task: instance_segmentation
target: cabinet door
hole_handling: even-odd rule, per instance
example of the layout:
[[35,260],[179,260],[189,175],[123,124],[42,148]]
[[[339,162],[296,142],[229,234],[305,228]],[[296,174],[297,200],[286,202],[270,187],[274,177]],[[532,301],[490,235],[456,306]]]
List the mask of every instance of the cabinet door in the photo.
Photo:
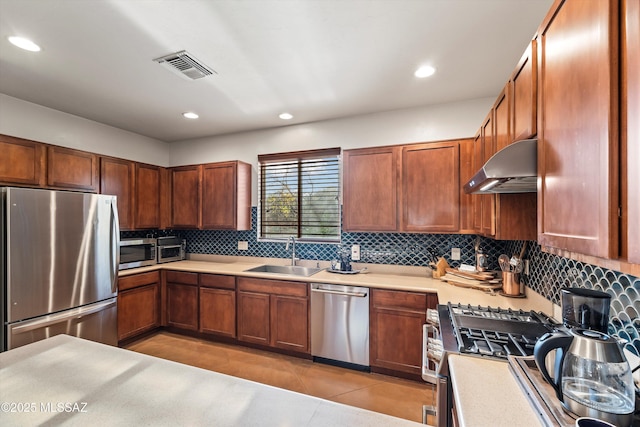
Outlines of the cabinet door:
[[238,340],[252,343],[261,344],[266,346],[270,345],[270,294],[237,291],[238,305],[238,317],[237,322],[238,332]]
[[198,330],[198,287],[188,285],[173,283],[167,283],[167,322],[168,326],[172,326],[183,329],[192,330]]
[[104,157],[100,157],[100,194],[117,195],[117,202],[119,222],[121,230],[128,230],[133,229],[133,204],[134,182],[134,162],[116,158]]
[[203,165],[202,202],[202,229],[224,229],[247,230],[251,229],[250,202],[251,165],[240,162],[223,162]]
[[[483,156],[483,148],[482,127],[474,137],[473,170],[473,174],[479,171],[483,164],[484,157]],[[474,216],[473,230],[480,235],[482,227],[482,209],[483,195],[472,195]]]
[[[626,175],[622,179],[626,203],[623,203],[623,217],[626,221],[625,227],[626,231],[626,245],[622,246],[627,248],[626,256],[630,263],[640,264],[640,119],[640,57],[640,3],[636,0],[628,0],[624,2],[623,55],[623,81],[621,93],[623,97],[622,131],[626,154],[623,159],[623,164],[626,169]],[[626,215],[624,210],[626,204]]]
[[511,130],[512,138],[514,141],[531,138],[536,135],[537,131],[537,45],[534,39],[530,44],[520,60],[511,78],[511,90],[510,95],[512,99]]
[[348,150],[344,151],[344,177],[343,190],[344,196],[343,205],[344,209],[343,216],[344,220],[343,227],[345,231],[396,231],[398,227],[397,214],[398,191],[397,187],[399,166],[398,167],[399,147],[382,147],[370,149]]
[[459,232],[472,234],[475,232],[474,227],[474,207],[475,195],[465,193],[463,189],[464,184],[471,178],[476,171],[474,169],[474,139],[459,140],[460,157],[459,161],[460,165],[460,181],[459,185],[460,199],[460,223]]
[[236,294],[235,290],[200,287],[199,292],[200,316],[200,332],[209,333],[236,338]]
[[540,179],[538,198],[538,240],[541,245],[604,258],[611,258],[617,255],[618,243],[618,131],[618,1],[595,1],[567,0],[557,3],[557,9],[546,18],[541,27],[538,46],[539,72],[538,172]]
[[99,175],[98,162],[98,156],[92,153],[76,150],[55,146],[48,146],[47,153],[47,185],[54,188],[81,190],[92,192],[97,192],[99,185],[98,179]]
[[197,164],[192,166],[185,166],[171,169],[172,179],[172,223],[173,227],[188,228],[199,228],[201,221],[201,197],[202,167]]
[[377,290],[373,289],[371,295],[370,327],[371,365],[379,368],[419,375],[421,371],[422,355],[422,327],[425,318],[427,306],[430,300],[426,294],[409,292]]
[[136,163],[135,168],[135,187],[134,210],[134,224],[135,228],[140,229],[159,228],[160,224],[160,168],[157,166]]
[[509,85],[507,85],[500,94],[494,106],[494,128],[495,152],[499,151],[511,143],[512,139],[510,133],[510,102]]
[[36,142],[4,135],[0,135],[0,152],[3,154],[0,157],[0,184],[38,186],[44,186],[45,182],[45,156],[46,150],[45,145]]
[[449,142],[411,145],[403,147],[402,152],[402,227],[402,231],[439,232],[456,232],[459,228],[459,199],[460,195],[459,168],[459,149],[458,140]]
[[271,304],[271,345],[278,348],[281,348],[303,353],[310,353],[310,348],[308,302],[306,298],[293,297],[289,296],[272,295]]
[[[495,232],[495,195],[491,194],[486,194],[482,195],[479,195],[481,212],[481,224],[480,233],[486,236],[494,236]],[[482,162],[480,166],[484,165],[495,152],[494,133],[492,113],[491,111],[483,124],[482,135]]]
[[153,284],[123,291],[118,294],[118,339],[122,340],[159,327],[160,323],[160,314],[159,310],[160,300],[160,283]]

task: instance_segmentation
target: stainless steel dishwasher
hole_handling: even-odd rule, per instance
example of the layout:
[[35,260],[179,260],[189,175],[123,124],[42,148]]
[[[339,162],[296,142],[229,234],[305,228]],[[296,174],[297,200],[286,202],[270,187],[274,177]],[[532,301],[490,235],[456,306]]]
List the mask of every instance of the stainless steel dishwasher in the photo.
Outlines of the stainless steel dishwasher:
[[330,363],[361,370],[369,370],[369,288],[327,284],[319,284],[311,283],[311,352],[315,361]]

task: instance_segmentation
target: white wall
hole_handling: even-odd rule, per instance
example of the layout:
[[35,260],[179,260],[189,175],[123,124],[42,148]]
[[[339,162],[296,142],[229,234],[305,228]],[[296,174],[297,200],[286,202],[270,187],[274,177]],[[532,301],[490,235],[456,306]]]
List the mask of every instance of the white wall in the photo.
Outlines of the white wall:
[[257,155],[261,154],[335,147],[346,149],[364,147],[424,142],[473,137],[479,128],[494,102],[495,98],[482,98],[474,100],[351,117],[297,125],[292,125],[279,128],[189,140],[170,144],[170,158],[171,166],[233,160],[240,160],[253,165],[252,189],[252,204],[257,206]]
[[239,160],[252,164],[254,168],[252,180],[252,203],[257,206],[257,155],[262,154],[333,147],[346,149],[375,146],[414,143],[473,137],[493,104],[495,98],[483,98],[453,103],[422,107],[287,126],[271,129],[203,138],[179,142],[167,143],[5,95],[0,93],[0,133],[23,138],[161,166],[175,166],[222,161]]
[[332,147],[341,147],[345,149],[374,146],[389,145],[473,137],[493,104],[495,98],[483,98],[474,100],[351,117],[297,125],[292,125],[279,128],[233,134],[195,139],[170,144],[170,161],[172,166],[231,160],[240,160],[257,165],[257,155],[262,154]]
[[169,166],[169,147],[167,143],[73,115],[15,98],[4,94],[0,94],[0,133],[22,138],[131,160],[163,166]]

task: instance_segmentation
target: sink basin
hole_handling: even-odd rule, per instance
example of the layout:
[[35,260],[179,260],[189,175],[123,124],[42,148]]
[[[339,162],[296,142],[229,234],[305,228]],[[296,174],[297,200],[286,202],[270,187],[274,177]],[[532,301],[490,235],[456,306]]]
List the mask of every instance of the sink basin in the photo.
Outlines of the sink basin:
[[308,277],[325,269],[319,268],[315,268],[298,266],[284,265],[286,266],[278,265],[261,265],[244,271],[247,272],[257,272],[264,273],[283,274],[290,275]]

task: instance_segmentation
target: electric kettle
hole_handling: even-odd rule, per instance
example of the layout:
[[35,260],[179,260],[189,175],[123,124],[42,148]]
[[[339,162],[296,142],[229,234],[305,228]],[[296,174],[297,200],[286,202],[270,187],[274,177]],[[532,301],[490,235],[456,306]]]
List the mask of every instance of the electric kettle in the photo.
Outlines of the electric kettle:
[[[539,339],[534,348],[535,361],[542,375],[553,387],[565,410],[581,417],[594,417],[621,427],[632,425],[635,406],[634,384],[629,364],[615,338],[600,332],[586,329],[571,329],[568,335],[563,331],[546,334]],[[545,361],[546,355],[553,350],[557,350],[554,377],[549,376]]]

